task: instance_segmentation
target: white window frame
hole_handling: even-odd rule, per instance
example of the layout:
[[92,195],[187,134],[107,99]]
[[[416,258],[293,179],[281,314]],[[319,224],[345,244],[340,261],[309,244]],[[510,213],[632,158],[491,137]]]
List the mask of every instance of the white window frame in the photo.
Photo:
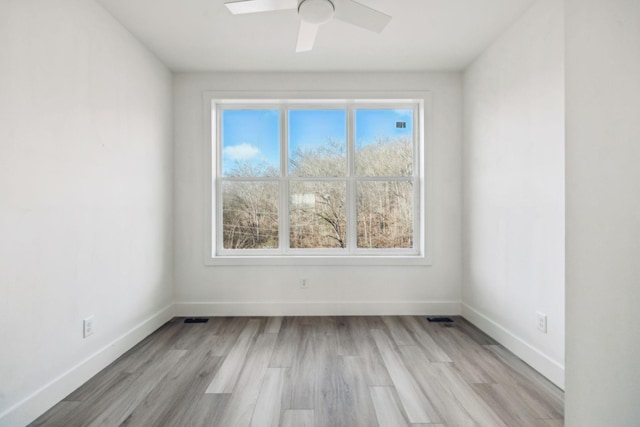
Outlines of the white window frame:
[[[432,237],[431,216],[430,142],[431,126],[425,126],[431,111],[431,97],[429,92],[357,92],[353,93],[337,92],[207,92],[203,93],[204,123],[204,168],[206,180],[204,187],[205,212],[204,265],[415,265],[432,265],[431,249]],[[373,249],[355,248],[355,243],[351,243],[350,249],[296,249],[292,248],[268,249],[223,249],[221,242],[222,216],[218,209],[221,204],[221,162],[219,138],[219,115],[218,110],[221,105],[225,108],[249,109],[253,108],[270,109],[290,108],[311,109],[323,109],[340,108],[347,109],[347,138],[353,140],[353,108],[404,108],[417,106],[414,116],[414,159],[418,160],[412,177],[397,177],[397,180],[412,181],[419,186],[419,196],[414,198],[414,248],[408,249],[391,248],[387,249]],[[284,177],[288,165],[281,161],[280,176],[275,179],[279,184],[281,191],[288,190],[288,183],[292,181],[347,181],[348,203],[355,204],[355,197],[349,197],[349,193],[355,191],[355,181],[377,181],[385,177],[355,177],[352,168],[345,177],[336,178]],[[289,210],[289,197],[282,197],[280,205],[280,241],[288,239],[288,215],[282,215]],[[355,242],[355,227],[348,227],[347,241]],[[281,130],[288,131],[286,114],[281,114]],[[281,150],[287,150],[288,135],[282,135]],[[355,206],[351,206],[349,221],[355,222]],[[347,144],[348,158],[353,158],[353,144]],[[253,179],[259,181],[273,181],[274,178]],[[354,163],[348,162],[348,168]]]

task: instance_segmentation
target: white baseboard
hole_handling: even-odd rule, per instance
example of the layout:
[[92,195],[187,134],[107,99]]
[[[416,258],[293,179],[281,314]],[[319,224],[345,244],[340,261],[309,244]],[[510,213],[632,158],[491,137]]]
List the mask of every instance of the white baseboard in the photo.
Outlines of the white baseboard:
[[506,328],[466,304],[461,303],[461,314],[466,319],[493,338],[560,388],[564,390],[564,366],[551,358],[519,337],[514,334]]
[[417,301],[395,302],[379,302],[375,301],[357,302],[344,302],[329,301],[325,302],[179,302],[175,303],[175,316],[293,316],[354,315],[443,315],[455,315],[460,314],[460,303],[451,301],[437,302]]
[[165,323],[175,316],[172,303],[145,320],[92,355],[83,360],[21,401],[6,410],[0,414],[0,427],[8,427],[23,426],[29,424],[88,380]]

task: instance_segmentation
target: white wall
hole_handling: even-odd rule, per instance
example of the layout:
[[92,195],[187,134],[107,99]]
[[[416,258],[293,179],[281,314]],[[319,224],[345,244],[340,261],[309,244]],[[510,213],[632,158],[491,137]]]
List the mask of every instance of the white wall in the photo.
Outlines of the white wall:
[[567,195],[567,322],[566,423],[567,427],[587,427],[607,425],[622,427],[639,426],[640,420],[640,119],[640,0],[566,0]]
[[[17,426],[28,423],[169,317],[172,298],[172,145],[171,74],[93,0],[3,0],[0,4],[0,400],[0,425]],[[82,318],[95,314],[96,332],[92,337],[82,339]]]
[[[459,73],[355,74],[284,74],[278,73],[230,74],[176,74],[174,81],[175,117],[175,288],[178,313],[219,315],[224,314],[348,314],[430,312],[443,311],[449,313],[459,311],[460,279],[460,190],[461,110],[461,77]],[[295,91],[327,90],[336,91],[427,90],[433,93],[432,141],[433,173],[433,266],[373,267],[368,268],[344,266],[205,266],[203,260],[205,210],[204,186],[208,178],[203,168],[204,140],[203,92],[212,90]],[[309,280],[309,290],[300,290],[297,283],[302,276]]]
[[[564,342],[564,136],[563,7],[561,0],[539,0],[505,33],[467,68],[464,74],[463,219],[463,259],[462,314],[559,385],[563,386]],[[537,331],[536,315],[538,311],[548,315],[548,334]]]

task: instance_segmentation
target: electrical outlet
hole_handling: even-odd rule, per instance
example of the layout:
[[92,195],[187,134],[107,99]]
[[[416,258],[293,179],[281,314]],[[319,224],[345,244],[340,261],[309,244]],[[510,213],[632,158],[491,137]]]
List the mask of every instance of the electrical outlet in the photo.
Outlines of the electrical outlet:
[[303,289],[308,289],[309,287],[309,281],[307,279],[303,278],[300,281],[300,288]]
[[542,313],[538,312],[536,313],[537,319],[537,329],[542,332],[546,334],[547,332],[547,316]]
[[83,338],[86,338],[94,333],[94,317],[93,315],[88,317],[83,320]]

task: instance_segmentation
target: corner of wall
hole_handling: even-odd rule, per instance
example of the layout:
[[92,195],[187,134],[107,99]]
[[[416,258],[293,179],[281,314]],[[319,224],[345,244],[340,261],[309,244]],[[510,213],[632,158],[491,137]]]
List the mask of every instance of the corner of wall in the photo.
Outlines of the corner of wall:
[[[564,11],[562,3],[555,0],[538,0],[465,70],[463,82],[462,223],[462,315],[502,344],[561,388],[564,384],[564,308],[565,246],[564,85]],[[547,335],[537,334],[534,315],[539,310],[553,319],[553,328]]]

